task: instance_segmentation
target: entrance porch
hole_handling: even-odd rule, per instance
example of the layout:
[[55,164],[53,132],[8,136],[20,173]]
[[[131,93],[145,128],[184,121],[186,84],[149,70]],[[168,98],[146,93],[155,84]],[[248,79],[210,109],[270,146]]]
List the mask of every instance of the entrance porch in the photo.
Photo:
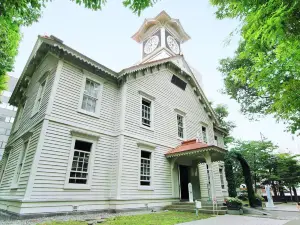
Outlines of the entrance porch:
[[[223,202],[225,197],[228,196],[227,187],[227,183],[225,177],[224,165],[223,161],[226,150],[217,146],[205,144],[194,139],[186,141],[182,142],[182,144],[166,153],[166,157],[170,160],[173,197],[181,200],[179,201],[189,201],[189,196],[192,196],[192,201],[201,200],[201,202],[212,202],[212,200],[216,200],[219,202]],[[192,190],[189,191],[189,182],[192,186]]]

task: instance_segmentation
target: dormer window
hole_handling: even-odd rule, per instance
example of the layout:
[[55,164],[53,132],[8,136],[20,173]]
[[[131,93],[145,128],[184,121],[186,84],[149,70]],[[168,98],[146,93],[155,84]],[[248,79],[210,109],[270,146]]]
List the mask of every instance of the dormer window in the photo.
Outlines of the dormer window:
[[178,77],[174,75],[173,75],[171,80],[171,84],[172,83],[177,86],[183,90],[185,90],[187,83],[183,81],[183,80]]

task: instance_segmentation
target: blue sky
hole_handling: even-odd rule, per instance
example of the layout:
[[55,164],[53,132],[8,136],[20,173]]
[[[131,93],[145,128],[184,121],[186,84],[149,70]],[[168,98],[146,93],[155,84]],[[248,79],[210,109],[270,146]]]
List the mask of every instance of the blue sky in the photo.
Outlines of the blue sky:
[[276,123],[272,117],[268,117],[255,122],[251,122],[239,112],[239,106],[234,100],[230,100],[228,96],[222,95],[219,90],[223,87],[222,75],[217,71],[219,59],[233,55],[238,43],[238,37],[232,38],[230,45],[225,45],[225,41],[233,30],[238,26],[238,21],[230,20],[217,20],[214,15],[215,9],[209,4],[209,0],[161,0],[155,6],[144,11],[140,17],[134,14],[128,9],[123,7],[121,0],[108,0],[102,11],[91,11],[66,0],[56,0],[48,4],[39,22],[22,29],[23,37],[16,60],[13,76],[19,77],[30,54],[38,35],[54,35],[62,39],[64,43],[102,64],[116,71],[132,65],[141,59],[141,47],[131,37],[140,27],[144,19],[154,17],[164,9],[171,17],[180,19],[185,30],[192,38],[182,45],[182,51],[187,61],[202,74],[202,79],[207,97],[213,102],[227,104],[230,112],[230,119],[236,122],[237,127],[232,134],[236,137],[245,140],[260,140],[260,132],[267,138],[279,145],[281,151],[291,151],[295,153],[300,153],[300,139],[295,136],[296,141],[292,141],[292,135],[284,132],[284,125]]

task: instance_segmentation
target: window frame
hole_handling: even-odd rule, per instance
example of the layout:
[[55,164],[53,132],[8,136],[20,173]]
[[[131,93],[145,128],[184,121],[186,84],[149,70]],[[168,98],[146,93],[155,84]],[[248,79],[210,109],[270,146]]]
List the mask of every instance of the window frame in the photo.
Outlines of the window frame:
[[14,125],[13,126],[13,133],[14,133],[19,129],[21,120],[22,120],[24,115],[24,111],[26,104],[27,101],[25,101],[25,103],[18,107],[18,111],[16,116]]
[[[139,108],[140,114],[139,118],[140,122],[140,127],[150,130],[154,131],[154,102],[155,98],[147,94],[140,91],[140,104]],[[142,105],[143,99],[150,102],[150,126],[148,126],[144,125],[142,121],[143,119],[142,113],[142,109],[143,103]]]
[[[42,77],[41,77],[39,81],[38,80],[39,86],[38,91],[35,97],[34,103],[31,115],[31,117],[35,116],[40,110],[41,105],[44,97],[45,90],[47,86],[48,80],[49,71],[46,71]],[[40,99],[39,103],[38,105],[38,101]]]
[[[21,150],[19,153],[17,167],[15,171],[14,170],[14,175],[12,180],[10,189],[17,189],[19,185],[20,178],[22,174],[23,170],[24,164],[26,160],[27,155],[29,147],[30,147],[30,143],[31,137],[27,137],[29,138],[23,139],[23,145]],[[22,165],[20,169],[20,171],[18,177],[17,176],[18,170],[21,163],[21,151],[25,151],[24,152],[24,153],[22,161]],[[25,148],[25,146],[26,142],[27,144]]]
[[[181,114],[183,113],[178,113],[177,111],[176,115],[177,131],[177,138],[180,140],[185,140],[186,136],[186,132],[185,119],[185,115]],[[183,137],[180,137],[179,134],[179,127],[178,120],[178,116],[181,116],[182,118],[182,123],[183,123],[182,127],[183,131],[182,130],[183,134]]]
[[[99,118],[100,116],[100,112],[102,97],[103,89],[104,85],[104,81],[102,78],[98,77],[97,77],[93,74],[90,73],[86,71],[84,71],[82,81],[80,94],[80,98],[78,106],[78,112],[95,117]],[[82,105],[84,94],[86,83],[87,80],[91,80],[91,81],[96,83],[99,84],[99,91],[97,96],[97,100],[98,99],[96,103],[95,112],[90,112],[83,109],[82,110]]]
[[[208,131],[207,126],[201,125],[201,135],[203,143],[208,144]],[[205,133],[206,141],[204,140],[203,129],[204,127],[205,129]]]
[[[93,174],[94,160],[95,149],[97,144],[97,140],[95,136],[91,136],[79,133],[80,132],[74,132],[76,133],[72,133],[72,137],[71,148],[69,156],[67,169],[65,182],[64,187],[64,189],[78,189],[87,190],[91,188],[92,178]],[[81,141],[92,143],[89,159],[88,164],[88,170],[87,174],[88,174],[87,184],[81,184],[69,183],[71,169],[73,161],[75,149],[74,150],[76,140]]]
[[[153,150],[155,149],[148,148],[145,146],[144,146],[140,148],[139,151],[138,172],[138,190],[148,190],[153,191],[154,189],[153,181],[154,175],[154,152]],[[150,154],[150,185],[141,185],[141,159],[142,151],[151,153]]]
[[214,138],[214,144],[217,146],[219,146],[219,138],[215,133]]
[[[225,190],[226,190],[225,183],[225,175],[224,166],[223,165],[219,165],[219,169],[220,183],[222,191]],[[222,175],[220,171],[220,170],[222,170]],[[222,183],[223,180],[223,185]]]
[[[10,150],[12,149],[8,147],[7,149],[7,153],[5,153],[5,150],[2,156],[2,164],[0,174],[0,187],[1,187],[3,179],[4,179],[4,177],[7,165],[9,161],[11,155]],[[5,160],[4,161],[4,156],[6,156]]]

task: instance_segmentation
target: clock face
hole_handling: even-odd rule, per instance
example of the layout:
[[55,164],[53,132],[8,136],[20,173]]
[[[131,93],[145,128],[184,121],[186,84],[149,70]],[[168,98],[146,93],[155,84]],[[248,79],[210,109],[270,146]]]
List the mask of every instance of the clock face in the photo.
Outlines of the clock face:
[[167,39],[167,43],[169,47],[175,54],[179,54],[179,46],[177,42],[174,37],[170,36],[168,36]]
[[155,36],[153,36],[150,38],[149,38],[144,47],[144,53],[147,54],[148,54],[154,51],[155,50],[159,43],[159,38],[156,34]]

